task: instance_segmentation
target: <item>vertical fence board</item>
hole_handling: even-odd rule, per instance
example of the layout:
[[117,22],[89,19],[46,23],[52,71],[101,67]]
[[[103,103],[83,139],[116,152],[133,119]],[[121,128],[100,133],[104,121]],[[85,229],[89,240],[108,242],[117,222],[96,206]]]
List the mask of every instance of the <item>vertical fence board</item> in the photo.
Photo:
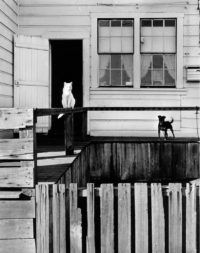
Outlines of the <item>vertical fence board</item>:
[[151,186],[151,209],[152,229],[152,253],[157,253],[157,252],[161,253],[165,253],[165,221],[164,210],[163,201],[162,188],[161,184],[156,183],[152,183]]
[[196,253],[197,251],[197,246],[196,242],[197,236],[197,225],[196,202],[196,186],[194,182],[191,186],[189,183],[187,183],[186,188],[186,252],[192,253]]
[[131,185],[129,184],[118,184],[118,253],[122,253],[126,252],[127,253],[131,253]]
[[53,253],[59,253],[59,206],[58,193],[57,184],[54,184],[53,187],[53,210],[52,208],[53,216]]
[[147,184],[145,183],[135,183],[134,186],[135,207],[135,253],[148,253],[148,193]]
[[37,253],[44,253],[49,252],[49,186],[46,184],[39,184],[41,185],[36,185],[36,237]]
[[101,253],[114,253],[114,192],[113,185],[111,184],[102,184],[101,187],[101,235]]
[[169,212],[169,253],[182,253],[182,190],[181,192],[182,187],[181,184],[169,184]]
[[70,184],[70,253],[81,253],[82,251],[82,235],[81,216],[81,210],[77,207],[78,203],[78,195],[77,184]]
[[64,184],[60,184],[59,187],[59,205],[60,209],[59,216],[60,232],[59,230],[60,236],[59,246],[60,250],[59,253],[66,253],[66,216],[65,207],[66,209],[65,202],[65,186]]
[[87,238],[87,253],[95,253],[95,222],[94,218],[95,212],[95,201],[94,188],[94,184],[87,184],[87,223],[88,227]]

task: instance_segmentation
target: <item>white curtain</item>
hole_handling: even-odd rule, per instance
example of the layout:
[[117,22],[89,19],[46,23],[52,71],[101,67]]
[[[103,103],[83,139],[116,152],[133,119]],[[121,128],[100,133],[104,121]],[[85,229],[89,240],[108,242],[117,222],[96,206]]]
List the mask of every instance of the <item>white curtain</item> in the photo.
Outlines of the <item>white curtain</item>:
[[142,55],[141,60],[141,77],[144,78],[147,74],[150,68],[152,60],[152,56],[150,55]]
[[164,63],[166,66],[169,73],[171,77],[175,80],[175,55],[165,55],[164,58]]
[[122,56],[122,69],[124,66],[124,71],[125,71],[129,78],[130,79],[125,81],[132,82],[132,78],[133,64],[133,56],[131,55],[127,55],[125,56],[126,55]]

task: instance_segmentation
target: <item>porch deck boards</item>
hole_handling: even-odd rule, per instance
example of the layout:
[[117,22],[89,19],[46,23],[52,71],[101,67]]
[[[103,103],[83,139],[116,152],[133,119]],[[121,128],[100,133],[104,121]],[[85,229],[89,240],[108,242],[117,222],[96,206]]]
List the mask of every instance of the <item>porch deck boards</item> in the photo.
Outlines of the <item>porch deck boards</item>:
[[82,149],[86,144],[87,143],[76,143],[75,146],[74,151],[74,155],[70,155],[66,156],[65,153],[64,149],[64,145],[56,143],[56,145],[54,141],[44,141],[42,145],[38,145],[37,152],[37,180],[40,184],[41,182],[52,183],[56,183],[60,177],[67,169],[81,151]]

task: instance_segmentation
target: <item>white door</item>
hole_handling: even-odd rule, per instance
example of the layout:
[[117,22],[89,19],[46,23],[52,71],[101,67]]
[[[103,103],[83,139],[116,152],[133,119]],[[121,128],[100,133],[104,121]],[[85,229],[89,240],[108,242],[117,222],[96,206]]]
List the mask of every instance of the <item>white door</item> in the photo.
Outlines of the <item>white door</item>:
[[[38,37],[31,37],[20,35],[16,35],[14,42],[14,80],[15,78],[14,87],[14,107],[21,108],[49,108],[50,106],[49,98],[50,94],[49,81],[49,41],[46,39]],[[49,128],[49,117],[41,117],[43,118],[38,118],[37,129],[38,132],[46,132]]]

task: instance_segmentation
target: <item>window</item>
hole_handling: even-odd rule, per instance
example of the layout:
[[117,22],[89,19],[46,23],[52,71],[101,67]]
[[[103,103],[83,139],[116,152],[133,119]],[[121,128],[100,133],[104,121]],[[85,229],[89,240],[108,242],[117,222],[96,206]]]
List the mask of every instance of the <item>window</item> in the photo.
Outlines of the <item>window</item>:
[[176,19],[141,19],[141,81],[141,87],[175,87],[176,81]]
[[133,19],[98,19],[98,43],[99,65],[99,86],[132,86],[133,80]]

